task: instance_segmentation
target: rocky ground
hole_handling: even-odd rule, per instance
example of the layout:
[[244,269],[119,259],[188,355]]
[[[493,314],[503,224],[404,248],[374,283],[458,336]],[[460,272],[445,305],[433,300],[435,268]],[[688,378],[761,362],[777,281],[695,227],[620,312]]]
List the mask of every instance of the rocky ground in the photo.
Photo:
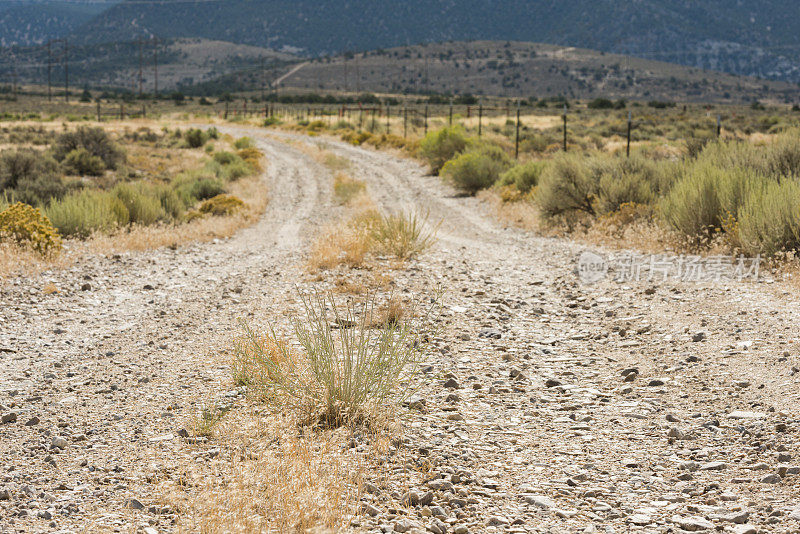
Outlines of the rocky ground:
[[[10,280],[0,293],[0,532],[117,531],[169,532],[176,529],[176,512],[156,498],[153,485],[184,462],[203,462],[219,453],[213,443],[191,447],[181,434],[187,422],[208,399],[233,396],[228,359],[219,356],[241,318],[279,317],[294,306],[297,287],[325,287],[304,273],[302,263],[321,225],[341,214],[332,202],[330,172],[295,143],[319,144],[352,162],[351,175],[366,181],[371,197],[384,209],[426,209],[431,221],[442,220],[435,248],[392,274],[399,294],[420,296],[440,284],[444,289],[441,330],[406,415],[387,470],[369,479],[359,516],[349,525],[357,531],[434,532],[800,532],[800,454],[798,306],[793,292],[765,276],[758,282],[581,282],[574,271],[583,248],[569,241],[539,238],[498,224],[476,199],[459,198],[415,162],[335,142],[273,132],[247,131],[266,154],[272,202],[261,222],[227,241],[141,253],[89,258],[70,269]],[[275,136],[292,138],[293,145],[284,144]]]

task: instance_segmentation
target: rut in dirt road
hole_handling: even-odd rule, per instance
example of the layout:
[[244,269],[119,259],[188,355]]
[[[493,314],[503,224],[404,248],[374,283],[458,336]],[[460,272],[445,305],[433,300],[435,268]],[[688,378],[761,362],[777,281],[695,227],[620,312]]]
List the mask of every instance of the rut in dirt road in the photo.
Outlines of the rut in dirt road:
[[[88,260],[67,271],[14,280],[1,290],[0,415],[16,412],[16,421],[0,426],[0,525],[11,531],[81,530],[87,523],[126,530],[150,524],[160,532],[175,529],[175,514],[155,502],[150,481],[195,457],[176,432],[206,398],[225,396],[231,387],[228,361],[215,357],[235,330],[237,317],[280,317],[292,300],[296,284],[317,287],[303,278],[301,265],[320,226],[342,214],[331,203],[331,174],[308,154],[274,137],[321,147],[351,161],[353,176],[366,182],[370,195],[383,210],[419,210],[441,224],[436,247],[394,275],[398,293],[420,295],[433,286],[442,285],[445,325],[404,426],[403,441],[386,476],[374,478],[364,499],[364,515],[352,521],[353,530],[456,532],[671,532],[723,529],[742,532],[795,532],[798,528],[798,390],[793,374],[798,362],[798,306],[777,283],[718,284],[620,283],[580,284],[574,272],[576,257],[585,247],[567,241],[541,238],[499,225],[479,200],[458,197],[413,161],[328,140],[238,127],[235,132],[253,137],[269,162],[270,206],[259,224],[219,243]],[[51,280],[62,292],[44,297],[40,289]],[[219,454],[210,443],[204,454]]]

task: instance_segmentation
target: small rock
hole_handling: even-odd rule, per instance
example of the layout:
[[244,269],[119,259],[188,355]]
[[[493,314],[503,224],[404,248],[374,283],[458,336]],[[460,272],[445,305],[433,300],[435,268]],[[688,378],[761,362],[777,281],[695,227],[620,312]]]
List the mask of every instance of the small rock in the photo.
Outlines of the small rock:
[[757,419],[766,417],[765,413],[749,411],[735,411],[728,414],[728,418],[733,419]]
[[733,534],[758,534],[758,530],[754,526],[747,524],[743,525],[738,525],[733,528]]
[[555,508],[556,504],[553,500],[546,496],[538,495],[525,495],[524,500],[528,503],[540,508],[547,510]]
[[409,531],[414,528],[414,524],[410,520],[406,519],[401,519],[395,523],[394,527],[394,531],[400,533],[404,533]]
[[771,474],[762,478],[761,481],[762,483],[771,484],[776,484],[780,482],[781,481],[781,477],[777,474]]
[[704,464],[700,468],[701,471],[714,471],[723,470],[727,468],[727,464],[723,462],[718,461],[716,462],[712,462]]
[[645,526],[651,523],[652,521],[651,517],[647,515],[643,514],[635,514],[629,517],[629,521],[634,524],[640,526]]
[[692,341],[695,342],[699,342],[703,341],[707,338],[707,334],[704,332],[698,332],[692,336]]
[[17,413],[15,412],[10,412],[5,414],[0,417],[0,423],[4,424],[16,422],[17,420]]
[[41,419],[37,418],[39,417],[33,416],[25,423],[25,426],[35,426],[39,424]]
[[454,534],[469,534],[469,530],[467,526],[463,525],[459,524],[461,525],[456,525],[454,528]]
[[696,516],[683,517],[679,516],[672,516],[672,522],[680,526],[683,530],[692,531],[700,531],[713,529],[715,525],[702,517]]
[[460,389],[460,385],[459,385],[458,381],[453,378],[449,378],[444,384],[444,387],[448,389]]
[[144,505],[138,500],[133,498],[131,499],[125,499],[123,507],[127,509],[140,510],[144,509]]
[[51,444],[51,448],[55,448],[60,449],[62,450],[66,448],[68,444],[67,440],[63,437],[59,436],[57,436],[52,439]]
[[381,510],[374,506],[368,503],[364,503],[362,506],[362,512],[370,516],[374,517],[380,514]]

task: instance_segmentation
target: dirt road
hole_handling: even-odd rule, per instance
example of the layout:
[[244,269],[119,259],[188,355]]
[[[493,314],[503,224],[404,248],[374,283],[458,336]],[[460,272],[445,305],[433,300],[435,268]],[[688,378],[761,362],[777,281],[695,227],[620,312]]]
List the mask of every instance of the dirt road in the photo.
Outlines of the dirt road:
[[[584,247],[501,227],[478,200],[458,197],[414,162],[340,143],[279,132],[248,131],[269,161],[270,205],[260,223],[228,240],[170,250],[91,258],[68,270],[13,280],[0,291],[0,415],[6,423],[0,425],[0,532],[172,529],[175,515],[154,502],[153,482],[193,454],[177,433],[203,403],[231,389],[229,362],[218,356],[242,317],[280,317],[293,303],[297,285],[311,284],[301,265],[321,225],[340,214],[332,202],[331,173],[302,150],[275,138],[320,145],[352,162],[351,174],[365,182],[373,199],[385,210],[422,209],[441,224],[436,247],[395,276],[399,290],[417,294],[439,283],[444,289],[445,327],[408,421],[398,461],[431,465],[434,473],[400,468],[365,498],[371,511],[353,522],[355,530],[489,532],[664,532],[728,530],[732,532],[797,532],[800,527],[800,458],[798,306],[794,295],[777,283],[580,282],[573,269]],[[49,282],[60,292],[43,294]]]

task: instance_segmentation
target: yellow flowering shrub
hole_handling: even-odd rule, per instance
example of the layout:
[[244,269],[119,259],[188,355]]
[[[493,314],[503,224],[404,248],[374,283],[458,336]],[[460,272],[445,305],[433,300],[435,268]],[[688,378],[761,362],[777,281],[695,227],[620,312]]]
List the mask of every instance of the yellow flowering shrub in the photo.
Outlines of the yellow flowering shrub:
[[56,253],[61,249],[62,244],[60,236],[48,218],[38,209],[24,203],[18,202],[0,212],[0,240],[11,240],[24,247],[32,249],[44,256]]
[[244,207],[244,202],[236,196],[226,194],[222,194],[214,197],[203,202],[198,210],[202,213],[218,216],[232,215]]

